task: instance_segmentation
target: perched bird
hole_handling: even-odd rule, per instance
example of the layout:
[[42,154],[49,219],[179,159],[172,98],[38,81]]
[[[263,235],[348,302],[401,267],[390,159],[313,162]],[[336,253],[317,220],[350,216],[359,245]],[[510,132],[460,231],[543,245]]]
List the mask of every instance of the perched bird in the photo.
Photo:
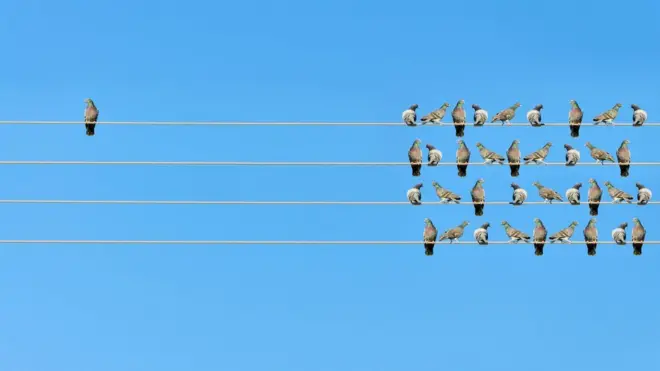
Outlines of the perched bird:
[[489,150],[479,142],[475,143],[479,151],[479,153],[482,158],[486,164],[491,164],[496,163],[500,164],[500,165],[504,163],[505,158],[497,153],[490,150]]
[[428,166],[437,166],[437,165],[442,159],[442,152],[432,145],[430,144],[426,144],[426,148],[429,150],[427,158],[428,160]]
[[642,110],[638,105],[632,103],[631,107],[633,110],[633,126],[642,126],[647,119],[648,116],[646,111]]
[[466,118],[466,113],[464,107],[464,100],[462,99],[457,102],[455,107],[452,112],[452,117],[455,128],[456,137],[463,137],[465,128]]
[[585,242],[587,246],[587,251],[589,256],[596,256],[596,251],[598,239],[598,231],[596,227],[596,218],[592,217],[583,232]]
[[527,119],[531,125],[531,126],[536,127],[544,126],[545,124],[541,123],[542,119],[541,110],[543,109],[543,105],[542,104],[538,104],[531,110],[527,112]]
[[512,120],[515,116],[516,110],[522,105],[518,102],[516,103],[510,107],[499,112],[494,116],[491,122],[492,123],[496,122],[497,121],[501,121],[503,126],[504,124],[511,125],[510,120]]
[[602,191],[595,179],[591,178],[589,180],[590,187],[588,191],[588,202],[590,210],[590,216],[598,216],[598,211],[602,196]]
[[507,152],[507,158],[510,168],[510,173],[513,178],[519,176],[519,172],[521,157],[521,153],[519,149],[519,142],[516,138],[512,143]]
[[575,138],[579,137],[579,132],[583,117],[583,113],[577,102],[574,100],[570,100],[569,102],[571,105],[571,110],[569,110],[569,114],[568,118],[570,130],[571,137]]
[[457,242],[459,242],[459,238],[463,237],[464,229],[469,223],[468,221],[465,221],[458,226],[454,228],[446,230],[440,237],[438,241],[442,241],[446,239],[449,239],[450,243]]
[[408,152],[409,161],[411,165],[412,172],[412,176],[421,176],[422,158],[422,151],[420,147],[421,141],[420,139],[415,139],[413,143]]
[[526,191],[517,184],[515,183],[511,183],[511,187],[513,188],[512,202],[510,202],[510,204],[515,205],[522,205],[527,198],[528,195]]
[[456,160],[458,172],[458,177],[465,177],[467,174],[467,169],[471,154],[469,150],[465,144],[464,141],[459,139],[457,142],[458,146],[456,153]]
[[473,235],[475,239],[479,245],[488,245],[488,229],[490,225],[487,221],[480,227],[476,229],[473,233]]
[[580,158],[580,152],[575,149],[570,145],[565,143],[564,147],[567,151],[565,156],[566,162],[566,166],[574,166],[579,162]]
[[488,119],[488,112],[482,109],[479,105],[473,103],[472,108],[475,110],[473,118],[474,120],[474,126],[483,126]]
[[450,202],[458,204],[462,197],[454,193],[447,189],[443,188],[435,181],[431,183],[435,190],[436,194],[442,203],[450,203]]
[[471,195],[474,208],[475,216],[482,216],[484,212],[485,200],[485,190],[483,187],[484,179],[479,178],[471,191]]
[[507,221],[502,221],[501,224],[505,229],[506,234],[510,238],[509,243],[517,243],[521,241],[528,242],[530,242],[530,236],[525,233],[518,230],[512,227],[511,226]]
[[628,146],[631,142],[626,138],[621,144],[616,153],[620,169],[620,177],[626,177],[629,175],[629,171],[631,159],[631,155],[630,150]]
[[87,136],[95,136],[95,128],[99,113],[99,111],[92,100],[92,99],[88,98],[84,101],[87,105],[84,114],[86,133]]
[[447,108],[449,107],[449,103],[445,102],[441,107],[422,117],[421,119],[422,125],[426,124],[427,123],[442,124],[442,121],[446,113]]
[[577,221],[573,221],[569,226],[550,236],[549,239],[551,243],[556,243],[554,242],[558,241],[562,243],[571,243],[570,239],[573,235],[575,230],[575,228],[578,224],[578,222]]
[[614,186],[611,182],[607,181],[603,183],[607,188],[608,193],[612,199],[614,204],[615,203],[620,203],[624,201],[628,203],[631,203],[633,199],[633,196],[629,194],[614,187]]
[[652,193],[650,189],[646,188],[645,186],[640,183],[636,182],[636,186],[638,189],[637,200],[638,200],[637,204],[640,205],[646,205],[650,201],[652,197]]
[[550,188],[543,186],[540,182],[536,181],[532,184],[537,187],[539,195],[546,203],[552,203],[552,201],[557,200],[561,202],[563,201],[559,193]]
[[529,163],[533,162],[538,165],[539,164],[545,164],[544,160],[548,156],[550,148],[551,148],[552,144],[551,142],[547,142],[542,148],[524,157],[523,160],[525,160],[525,164],[529,164]]
[[419,106],[416,104],[412,104],[411,106],[402,113],[402,119],[404,123],[408,126],[416,126],[416,118],[417,120],[416,110]]
[[438,232],[436,228],[428,217],[424,219],[425,225],[423,236],[425,251],[425,255],[432,256]]
[[645,241],[646,231],[639,219],[636,216],[633,220],[634,226],[632,232],[633,255],[642,255],[642,249],[644,241]]
[[611,235],[614,242],[619,245],[625,245],[626,243],[626,232],[625,230],[628,225],[629,224],[625,222],[621,224],[617,227],[618,228],[613,229]]
[[423,183],[415,184],[412,188],[407,191],[407,198],[412,205],[421,205],[422,203],[421,187],[423,187]]
[[583,183],[579,182],[578,182],[566,191],[565,195],[567,199],[571,205],[580,205],[580,189]]
[[535,227],[533,233],[533,241],[535,249],[535,255],[539,256],[543,256],[543,250],[546,240],[547,234],[547,230],[539,218],[534,218]]
[[604,123],[608,125],[614,125],[614,120],[616,119],[619,110],[623,105],[617,102],[612,108],[600,114],[593,118],[594,125],[597,125],[601,123]]
[[597,164],[598,163],[604,164],[604,161],[609,161],[614,162],[614,159],[611,154],[594,146],[589,142],[586,142],[585,145],[588,149],[589,147],[591,157],[596,160]]

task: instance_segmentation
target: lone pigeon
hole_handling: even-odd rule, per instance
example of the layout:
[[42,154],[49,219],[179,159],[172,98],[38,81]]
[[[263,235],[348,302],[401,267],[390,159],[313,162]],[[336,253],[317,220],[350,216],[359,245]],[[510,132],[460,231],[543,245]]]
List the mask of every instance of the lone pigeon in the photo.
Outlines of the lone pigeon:
[[587,251],[589,256],[596,256],[596,251],[598,239],[598,231],[596,227],[596,218],[591,218],[588,224],[583,231],[584,237],[585,242],[587,246]]
[[617,227],[618,228],[613,229],[611,235],[614,242],[619,245],[626,245],[626,233],[625,229],[626,229],[628,225],[629,224],[625,222],[621,224]]
[[437,165],[442,159],[442,152],[432,145],[430,144],[426,144],[426,148],[429,150],[427,158],[428,160],[428,166],[437,166]]
[[631,107],[633,110],[633,126],[637,127],[642,126],[647,119],[648,117],[647,112],[641,109],[638,105],[632,103]]
[[423,183],[418,183],[420,184],[417,184],[407,191],[407,198],[412,205],[421,205],[422,203],[421,187],[423,187]]
[[541,110],[543,109],[543,105],[541,104],[537,104],[532,110],[528,111],[527,115],[527,119],[531,125],[531,126],[536,127],[540,127],[546,125],[541,122],[542,120]]
[[523,241],[529,243],[530,237],[529,235],[514,228],[506,221],[502,221],[501,223],[503,227],[504,226],[506,234],[510,238],[509,243],[517,243],[521,241]]
[[551,148],[552,144],[551,142],[547,142],[542,148],[524,157],[523,160],[525,160],[525,164],[529,164],[529,163],[533,162],[538,165],[539,164],[546,164],[544,161],[547,156],[548,156],[550,148]]
[[533,233],[533,239],[535,250],[535,255],[539,256],[543,256],[543,250],[546,240],[547,234],[547,230],[539,218],[534,218],[535,227]]
[[466,114],[464,106],[464,100],[462,99],[457,102],[455,107],[452,112],[452,117],[455,128],[456,137],[463,137],[464,135],[466,119]]
[[422,125],[426,124],[427,123],[442,124],[442,121],[446,113],[447,108],[449,107],[449,103],[445,102],[441,107],[422,117],[421,119]]
[[611,154],[594,146],[589,142],[586,142],[585,145],[588,149],[589,147],[591,157],[596,160],[597,164],[598,163],[604,164],[604,161],[610,161],[614,164],[614,159]]
[[633,196],[629,194],[614,187],[614,186],[611,182],[607,181],[603,183],[607,187],[608,193],[612,199],[613,203],[619,203],[624,202],[631,203],[633,199]]
[[428,217],[424,219],[425,225],[423,236],[425,251],[425,255],[432,256],[438,232],[436,228]]
[[633,220],[634,226],[632,232],[633,255],[642,255],[642,249],[644,241],[645,241],[646,231],[639,219],[636,216]]
[[484,179],[480,178],[475,184],[471,192],[472,201],[473,203],[475,216],[482,216],[484,212],[485,200],[485,191],[483,187]]
[[413,143],[408,152],[409,161],[411,166],[412,172],[412,176],[421,176],[422,158],[422,151],[420,147],[421,141],[420,139],[415,139]]
[[567,190],[565,194],[567,199],[571,205],[580,205],[580,200],[581,198],[580,193],[580,189],[583,183],[579,182],[572,187]]
[[589,180],[590,187],[588,191],[588,200],[590,211],[591,216],[598,216],[598,211],[602,196],[602,191],[595,179],[591,178]]
[[571,137],[575,138],[579,137],[579,133],[583,117],[583,113],[577,102],[574,100],[570,100],[571,107],[568,118],[570,130]]
[[631,159],[631,155],[630,150],[628,146],[631,142],[626,138],[621,144],[616,154],[620,169],[620,177],[626,177],[629,175],[629,171]]
[[407,110],[403,111],[402,115],[402,119],[404,123],[408,126],[416,126],[416,118],[417,120],[416,109],[418,108],[418,104],[412,104]]
[[431,185],[434,187],[436,194],[442,203],[450,203],[450,202],[458,204],[462,197],[458,195],[443,187],[434,180]]
[[99,113],[99,111],[92,100],[92,99],[88,98],[84,101],[87,105],[84,114],[86,133],[87,136],[95,136],[95,128]]
[[528,195],[526,191],[517,184],[515,183],[511,183],[511,187],[513,188],[512,202],[509,203],[515,206],[522,205],[527,198]]
[[458,146],[456,153],[456,160],[458,172],[458,177],[465,177],[467,174],[467,169],[471,154],[469,150],[465,144],[464,141],[459,139],[457,142]]
[[650,189],[646,188],[645,186],[640,183],[636,182],[636,186],[638,189],[637,200],[638,200],[637,204],[640,205],[646,205],[650,201],[652,197],[652,193]]
[[522,105],[518,102],[516,103],[510,107],[499,112],[494,116],[491,122],[492,123],[496,122],[497,121],[501,121],[502,125],[507,124],[507,125],[511,125],[510,120],[512,120],[515,116],[516,110]]
[[473,233],[473,235],[475,239],[479,245],[488,245],[488,229],[490,225],[487,221],[480,227],[476,229]]
[[512,143],[507,152],[507,159],[510,167],[510,171],[511,177],[518,177],[519,173],[521,157],[521,153],[519,149],[519,142],[516,138]]
[[575,228],[578,224],[578,222],[577,221],[573,221],[569,226],[550,236],[549,239],[551,243],[556,243],[554,242],[558,241],[562,243],[572,243],[569,239],[573,236],[575,229]]
[[454,228],[446,230],[440,237],[438,241],[442,241],[448,238],[450,243],[457,242],[459,242],[459,238],[463,237],[464,229],[469,223],[468,221],[465,221],[458,226]]
[[566,162],[566,166],[574,166],[579,162],[580,158],[580,152],[575,149],[570,145],[565,143],[564,147],[567,151],[565,156]]
[[474,120],[474,126],[483,126],[488,119],[488,112],[482,109],[479,105],[473,103],[472,108],[475,110],[473,118]]
[[593,118],[594,125],[597,125],[601,123],[604,123],[608,125],[614,125],[614,121],[618,114],[619,110],[623,105],[617,102],[612,108],[600,114]]
[[544,186],[539,182],[537,181],[532,184],[537,187],[539,195],[546,203],[552,203],[552,201],[557,200],[561,202],[563,201],[559,193],[550,188]]

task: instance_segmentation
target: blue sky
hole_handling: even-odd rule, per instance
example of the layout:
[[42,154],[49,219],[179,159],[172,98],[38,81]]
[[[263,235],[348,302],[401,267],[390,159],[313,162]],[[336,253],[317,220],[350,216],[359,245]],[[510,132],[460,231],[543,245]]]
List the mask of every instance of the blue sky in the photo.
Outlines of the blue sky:
[[[0,365],[11,371],[254,370],[585,370],[659,369],[659,300],[656,294],[658,251],[651,245],[637,258],[630,247],[601,246],[595,259],[587,256],[585,245],[549,247],[542,259],[533,255],[533,246],[438,247],[433,258],[424,257],[423,246],[194,246],[3,245],[0,249]],[[85,97],[97,102],[101,120],[398,121],[404,108],[418,102],[421,114],[459,99],[479,104],[492,114],[520,100],[519,123],[528,109],[543,102],[545,122],[565,121],[571,98],[580,102],[588,119],[621,101],[621,121],[630,122],[632,102],[647,110],[653,123],[659,110],[657,1],[603,2],[597,5],[568,1],[361,2],[171,1],[9,1],[0,4],[2,52],[1,116],[3,120],[82,120]],[[2,239],[78,239],[411,240],[420,238],[426,216],[442,230],[470,220],[469,232],[489,220],[492,240],[505,239],[500,220],[531,233],[533,217],[540,217],[552,233],[577,219],[576,240],[589,219],[587,207],[531,206],[513,210],[504,206],[486,206],[484,217],[475,217],[470,206],[213,206],[1,205]],[[454,128],[358,127],[211,127],[97,126],[97,137],[86,137],[82,125],[0,126],[3,160],[405,161],[407,149],[416,137],[441,149],[447,162],[454,160]],[[404,200],[406,190],[415,183],[408,167],[339,168],[4,166],[2,198],[43,199]],[[565,128],[467,128],[465,140],[476,158],[476,141],[502,153],[516,137],[527,154],[552,140],[551,161],[563,160],[563,143],[575,144],[587,162],[586,140],[613,153],[624,138],[630,139],[634,162],[658,160],[653,147],[659,128],[583,128],[580,138],[572,140]],[[636,180],[660,192],[660,180],[654,167],[632,167],[630,178],[620,179],[616,167],[523,167],[517,181],[539,200],[531,184],[536,180],[559,191],[592,177],[634,193]],[[433,200],[432,179],[466,196],[477,178],[483,176],[489,201],[509,200],[511,180],[505,167],[470,167],[466,179],[457,179],[455,168],[422,169],[425,200]],[[638,216],[648,229],[648,239],[658,239],[652,206],[602,206],[598,221],[602,240],[620,223]]]

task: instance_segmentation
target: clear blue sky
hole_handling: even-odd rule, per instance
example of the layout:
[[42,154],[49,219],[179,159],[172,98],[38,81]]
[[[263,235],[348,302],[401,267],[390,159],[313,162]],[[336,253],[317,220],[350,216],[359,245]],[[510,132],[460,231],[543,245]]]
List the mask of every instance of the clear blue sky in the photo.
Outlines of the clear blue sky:
[[[532,246],[438,247],[433,258],[425,257],[422,246],[5,246],[0,247],[0,368],[10,371],[223,370],[231,371],[566,370],[660,369],[660,300],[657,296],[659,251],[651,245],[637,258],[630,247],[600,246],[596,257],[587,257],[585,245],[550,247],[542,258],[534,256]],[[490,1],[436,2],[354,1],[186,1],[7,1],[0,5],[3,56],[0,117],[5,120],[82,120],[85,97],[97,102],[101,120],[399,121],[402,109],[418,102],[421,114],[462,98],[494,113],[520,100],[518,123],[534,104],[544,103],[544,121],[565,121],[571,98],[581,103],[587,120],[618,102],[624,103],[620,120],[630,122],[630,103],[637,103],[659,121],[658,2]],[[505,218],[515,227],[531,232],[533,217],[541,217],[551,233],[578,220],[577,240],[589,218],[587,208],[486,206],[483,218],[466,206],[179,206],[1,205],[2,239],[354,239],[410,240],[420,238],[426,216],[442,230],[470,220],[467,240],[476,226],[489,220],[493,241],[506,238],[499,222]],[[82,125],[0,127],[3,160],[117,160],[406,161],[406,151],[416,137],[443,150],[445,161],[454,161],[454,128],[358,127],[283,128],[97,126],[97,137],[86,137]],[[55,199],[400,200],[415,182],[408,167],[372,168],[281,168],[4,166],[1,198]],[[526,154],[552,140],[551,161],[563,160],[563,143],[573,143],[587,162],[586,140],[613,153],[624,138],[630,139],[634,161],[660,160],[652,146],[660,128],[583,128],[580,138],[572,140],[565,128],[467,128],[465,139],[476,157],[475,141],[503,153],[515,137]],[[660,193],[657,169],[633,167],[629,178],[621,180],[615,167],[523,167],[518,182],[538,201],[531,183],[536,179],[562,193],[573,183],[593,177],[634,193],[636,180]],[[432,179],[466,196],[477,178],[484,177],[488,200],[509,200],[511,180],[506,167],[472,167],[465,179],[457,179],[455,168],[422,169],[424,199],[433,200]],[[653,207],[603,206],[598,220],[602,239],[610,240],[610,229],[637,216],[647,225],[649,239],[658,239]]]

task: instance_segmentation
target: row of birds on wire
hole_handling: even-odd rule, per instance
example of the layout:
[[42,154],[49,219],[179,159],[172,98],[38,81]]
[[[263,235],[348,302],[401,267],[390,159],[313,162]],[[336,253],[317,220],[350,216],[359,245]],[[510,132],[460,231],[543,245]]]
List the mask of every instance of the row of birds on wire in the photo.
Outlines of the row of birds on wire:
[[[480,142],[475,143],[479,153],[485,164],[496,164],[503,165],[507,160],[510,168],[510,176],[515,177],[519,176],[519,171],[522,160],[526,166],[530,164],[539,165],[546,164],[545,160],[549,155],[552,143],[548,142],[541,148],[523,157],[519,149],[520,141],[515,139],[507,150],[505,157],[498,153],[489,149]],[[456,163],[459,178],[467,176],[467,168],[471,157],[471,153],[463,139],[457,140]],[[421,170],[423,163],[423,156],[420,139],[415,139],[408,152],[408,157],[412,172],[412,176],[421,176]],[[621,177],[628,177],[631,160],[631,153],[629,148],[630,140],[624,139],[616,152]],[[615,159],[610,153],[593,145],[587,141],[585,145],[589,150],[590,156],[598,163],[603,164],[607,161],[614,163]],[[437,166],[443,159],[443,152],[431,144],[424,145],[428,149],[427,160],[427,166]],[[565,166],[575,166],[580,160],[580,152],[569,144],[565,144]]]
[[[520,230],[513,227],[505,220],[501,222],[510,243],[533,243],[535,250],[535,255],[542,256],[544,247],[546,242],[555,243],[555,242],[570,243],[578,222],[573,220],[569,226],[553,234],[548,237],[548,232],[542,221],[538,218],[534,218],[534,228],[531,236]],[[465,228],[469,225],[468,220],[453,228],[445,230],[438,238],[438,230],[429,218],[424,218],[425,225],[423,236],[425,255],[432,256],[436,242],[447,240],[451,243],[456,242],[463,236]],[[583,231],[584,239],[589,256],[595,256],[599,237],[596,218],[592,217]],[[646,231],[639,219],[636,217],[632,219],[633,224],[632,235],[633,255],[642,255],[642,249],[646,236]],[[486,222],[473,232],[474,239],[480,245],[488,245],[490,223]],[[612,230],[611,235],[614,242],[619,245],[626,245],[627,234],[626,229],[629,223],[625,222]]]
[[[584,114],[578,103],[574,100],[569,100],[571,107],[568,114],[568,120],[571,137],[578,137]],[[463,137],[466,121],[465,101],[461,99],[456,104],[451,114],[457,137]],[[594,124],[616,125],[614,121],[618,116],[622,104],[616,103],[612,108],[597,115],[592,119]],[[500,122],[504,125],[510,125],[516,114],[517,109],[522,105],[517,102],[511,106],[496,113],[492,118],[491,123]],[[437,124],[441,125],[450,103],[445,102],[442,106],[421,118],[421,125],[430,124]],[[526,119],[532,127],[540,127],[544,126],[542,119],[543,104],[538,104],[526,113]],[[477,104],[471,104],[474,111],[472,124],[476,127],[483,126],[489,119],[489,113]],[[406,126],[417,126],[417,114],[418,104],[413,104],[402,112],[402,120]],[[635,104],[631,104],[633,126],[638,127],[642,126],[648,117],[648,113]]]

